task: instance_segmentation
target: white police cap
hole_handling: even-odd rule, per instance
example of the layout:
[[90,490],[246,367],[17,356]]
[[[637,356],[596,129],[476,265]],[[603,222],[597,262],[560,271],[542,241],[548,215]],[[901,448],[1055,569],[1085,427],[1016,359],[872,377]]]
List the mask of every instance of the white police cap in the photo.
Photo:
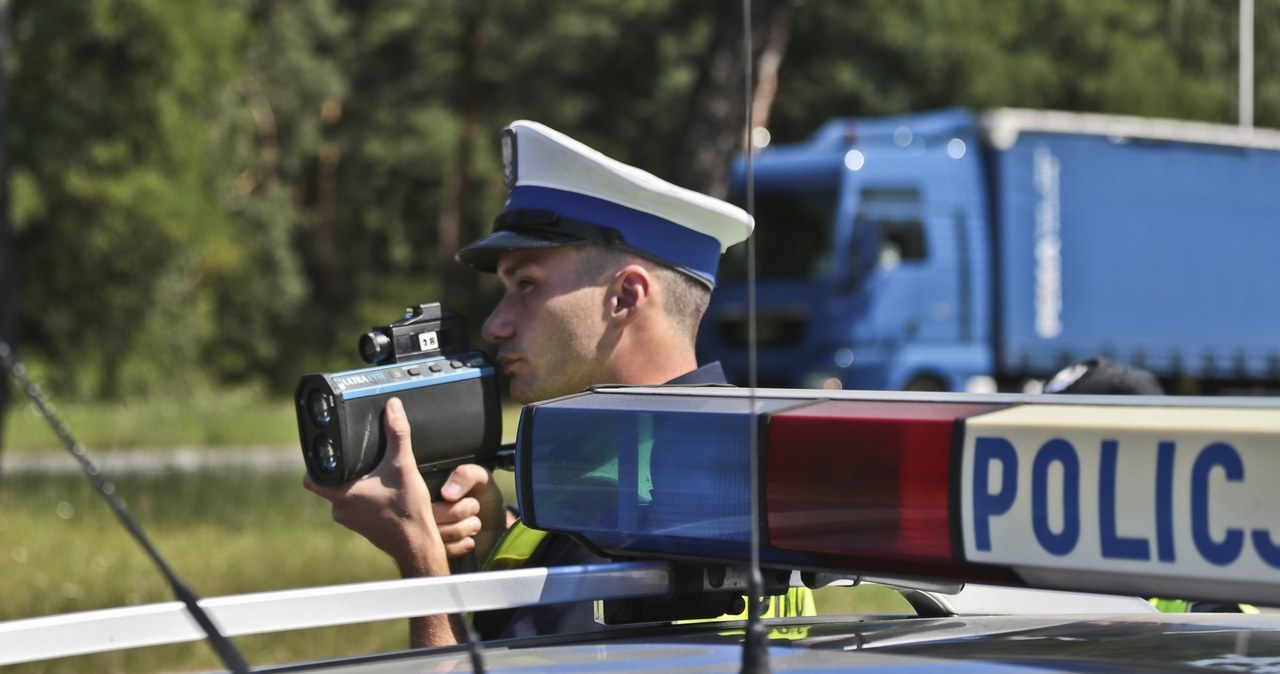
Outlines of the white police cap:
[[462,249],[456,257],[460,263],[485,272],[495,272],[499,255],[510,250],[559,247],[594,242],[617,247],[654,260],[690,275],[713,287],[719,256],[730,246],[744,241],[752,232],[753,220],[745,211],[726,202],[672,184],[636,168],[617,161],[565,135],[536,122],[520,120],[508,125],[502,136],[504,178],[510,194],[504,213],[495,220],[494,233]]

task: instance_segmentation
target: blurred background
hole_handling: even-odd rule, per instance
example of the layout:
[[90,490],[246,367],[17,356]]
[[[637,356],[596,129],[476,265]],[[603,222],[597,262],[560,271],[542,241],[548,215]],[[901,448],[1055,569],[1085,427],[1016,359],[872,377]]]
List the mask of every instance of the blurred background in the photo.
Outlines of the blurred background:
[[[731,157],[741,148],[746,112],[741,1],[679,2],[672,0],[296,0],[0,0],[3,145],[0,149],[0,331],[91,453],[160,456],[155,465],[118,476],[118,489],[199,594],[221,594],[390,577],[392,565],[329,520],[326,504],[301,490],[291,394],[301,372],[358,368],[355,339],[371,326],[397,319],[406,305],[439,301],[467,316],[474,337],[498,293],[496,282],[453,263],[454,251],[484,233],[505,199],[498,153],[499,131],[512,119],[536,119],[612,156],[694,189],[723,196]],[[941,0],[753,1],[753,120],[776,142],[800,141],[831,117],[888,114],[953,106],[1050,108],[1280,127],[1280,0],[988,0],[977,4]],[[168,590],[81,480],[68,456],[42,464],[60,442],[7,380],[0,395],[0,585],[6,597],[0,619],[164,600]],[[253,664],[377,650],[407,644],[403,625],[394,623],[243,641]],[[194,645],[34,665],[21,671],[174,671],[218,666],[207,646]],[[190,450],[277,458],[219,468],[186,468],[163,457]],[[1248,110],[1242,110],[1241,53],[1253,63]],[[1242,53],[1241,10],[1251,8],[1252,48]]]

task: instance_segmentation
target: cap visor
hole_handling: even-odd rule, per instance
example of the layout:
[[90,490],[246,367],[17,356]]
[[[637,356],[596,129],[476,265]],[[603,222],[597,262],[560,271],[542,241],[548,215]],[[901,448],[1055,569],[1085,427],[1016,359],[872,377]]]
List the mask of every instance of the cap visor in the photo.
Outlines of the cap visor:
[[502,253],[515,250],[542,249],[579,245],[587,242],[579,237],[548,232],[521,232],[510,230],[496,232],[465,247],[458,252],[456,259],[463,265],[483,272],[496,273],[499,258]]

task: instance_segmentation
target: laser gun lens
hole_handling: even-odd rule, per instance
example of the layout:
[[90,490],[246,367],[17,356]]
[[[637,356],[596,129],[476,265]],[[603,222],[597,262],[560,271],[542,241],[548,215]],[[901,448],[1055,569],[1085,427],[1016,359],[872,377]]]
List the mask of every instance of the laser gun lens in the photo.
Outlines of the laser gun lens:
[[326,435],[320,435],[315,440],[313,444],[313,459],[316,466],[322,473],[328,474],[336,471],[338,464],[338,459],[332,442]]
[[369,364],[379,364],[390,361],[394,353],[391,341],[386,335],[376,331],[363,334],[359,341],[359,349],[361,357]]
[[328,425],[331,420],[332,414],[332,402],[330,397],[320,389],[313,389],[308,396],[308,409],[313,422],[320,427],[324,427]]

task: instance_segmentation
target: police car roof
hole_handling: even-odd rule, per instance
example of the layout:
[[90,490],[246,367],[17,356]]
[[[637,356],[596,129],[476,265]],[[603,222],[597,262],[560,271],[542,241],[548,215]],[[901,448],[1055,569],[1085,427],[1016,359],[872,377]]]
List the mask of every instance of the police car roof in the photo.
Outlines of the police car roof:
[[[1273,616],[1245,616],[1225,614],[1163,614],[1119,617],[1062,616],[978,617],[927,619],[859,617],[770,621],[768,626],[778,630],[779,638],[769,642],[770,671],[846,672],[1054,674],[1191,671],[1268,671],[1280,649],[1280,622]],[[742,623],[627,627],[606,633],[564,635],[506,641],[490,645],[482,655],[489,671],[550,672],[668,672],[673,671],[742,672]],[[463,646],[427,652],[398,652],[290,668],[284,671],[365,672],[470,671],[470,656]]]

